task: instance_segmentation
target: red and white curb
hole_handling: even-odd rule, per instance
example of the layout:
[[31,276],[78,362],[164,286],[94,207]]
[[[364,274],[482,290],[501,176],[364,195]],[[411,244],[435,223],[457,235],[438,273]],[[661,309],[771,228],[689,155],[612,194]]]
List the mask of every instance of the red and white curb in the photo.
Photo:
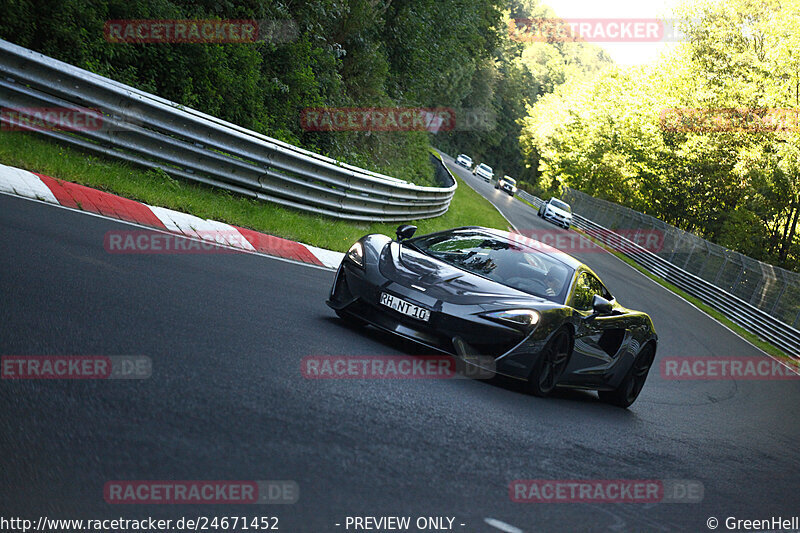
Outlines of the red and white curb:
[[80,210],[131,223],[192,238],[207,241],[253,253],[260,253],[333,269],[338,267],[345,254],[292,241],[212,220],[208,220],[176,211],[146,204],[70,182],[0,164],[0,192]]

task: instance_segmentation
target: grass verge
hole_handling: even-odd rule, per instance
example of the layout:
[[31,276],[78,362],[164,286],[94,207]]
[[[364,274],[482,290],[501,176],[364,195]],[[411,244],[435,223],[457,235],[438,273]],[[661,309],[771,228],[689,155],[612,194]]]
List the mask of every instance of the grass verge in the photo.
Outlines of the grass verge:
[[539,209],[530,202],[522,198],[518,195],[513,196],[518,200],[526,204],[532,208],[537,210]]
[[[0,131],[0,163],[70,181],[150,204],[188,213],[200,217],[219,221],[337,251],[346,251],[355,240],[368,233],[382,233],[393,236],[398,223],[357,223],[315,215],[269,203],[240,196],[222,190],[172,178],[163,172],[141,169],[126,163],[98,157],[45,140],[28,133]],[[419,227],[420,234],[466,225],[477,225],[505,229],[508,224],[491,204],[456,177],[459,184],[447,213],[439,217],[412,222]]]

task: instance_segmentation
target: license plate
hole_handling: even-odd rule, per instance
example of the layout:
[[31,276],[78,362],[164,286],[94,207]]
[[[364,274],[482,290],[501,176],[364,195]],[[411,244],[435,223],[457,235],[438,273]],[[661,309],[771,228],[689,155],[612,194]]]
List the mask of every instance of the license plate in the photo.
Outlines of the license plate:
[[427,322],[430,317],[430,311],[426,309],[384,292],[385,293],[381,293],[380,302],[383,305],[408,316]]

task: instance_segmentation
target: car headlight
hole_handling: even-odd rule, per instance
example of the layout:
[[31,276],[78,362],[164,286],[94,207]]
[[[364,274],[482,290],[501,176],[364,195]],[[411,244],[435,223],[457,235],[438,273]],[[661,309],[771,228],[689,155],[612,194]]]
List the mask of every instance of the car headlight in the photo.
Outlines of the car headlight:
[[347,252],[346,257],[348,259],[358,266],[364,269],[364,255],[363,246],[360,241],[353,244]]
[[529,309],[510,309],[512,310],[497,311],[484,314],[481,316],[495,321],[512,325],[519,327],[527,331],[534,329],[538,324],[540,320],[540,315],[537,311]]

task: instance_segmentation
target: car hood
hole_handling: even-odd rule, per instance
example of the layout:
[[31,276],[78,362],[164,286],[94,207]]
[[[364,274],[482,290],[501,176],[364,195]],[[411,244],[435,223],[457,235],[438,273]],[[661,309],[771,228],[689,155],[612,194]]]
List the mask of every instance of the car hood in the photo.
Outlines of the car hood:
[[559,215],[570,218],[572,217],[572,214],[570,213],[553,206],[554,205],[548,205],[549,209]]
[[424,289],[423,293],[428,296],[446,302],[467,305],[493,306],[507,302],[513,302],[517,305],[553,304],[548,301],[455,267],[428,255],[416,251],[406,246],[402,246],[393,241],[385,246],[380,254],[379,269],[386,278],[407,287],[416,286]]

